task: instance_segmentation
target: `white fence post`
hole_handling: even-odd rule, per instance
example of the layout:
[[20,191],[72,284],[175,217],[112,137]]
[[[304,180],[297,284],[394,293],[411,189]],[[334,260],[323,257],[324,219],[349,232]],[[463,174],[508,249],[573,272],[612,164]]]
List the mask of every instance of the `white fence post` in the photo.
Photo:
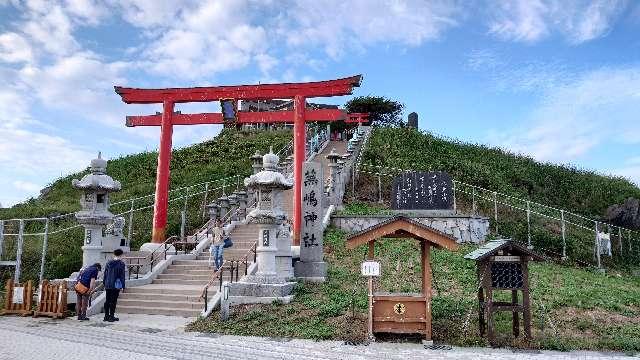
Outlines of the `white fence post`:
[[564,215],[564,210],[560,210],[561,214],[561,225],[562,239],[563,247],[562,254],[562,258],[563,260],[567,259],[566,250],[566,227]]
[[600,251],[601,249],[599,235],[598,221],[595,221],[595,245],[597,265],[598,269],[601,269],[601,256]]
[[527,219],[528,237],[528,247],[529,249],[533,249],[533,247],[531,243],[531,232],[530,213],[531,215],[530,206],[530,201],[527,201],[526,203],[527,207],[526,211],[527,215]]
[[20,282],[21,268],[21,261],[23,246],[24,238],[23,240],[24,228],[24,220],[20,218],[19,222],[18,241],[17,245],[16,260],[14,279],[15,284]]
[[621,227],[618,227],[618,236],[620,252],[620,256],[622,257],[623,247],[622,240],[622,236]]
[[497,201],[497,192],[495,191],[493,192],[494,204],[494,214],[495,228],[496,236],[498,233],[498,220]]
[[378,201],[381,205],[383,203],[382,188],[381,181],[381,177],[380,173],[377,174],[378,186],[378,193],[379,197]]
[[133,221],[134,205],[135,199],[132,199],[129,213],[129,219],[128,230],[127,241],[130,246],[131,241],[133,225]]
[[476,194],[475,187],[476,186],[472,186],[472,211],[474,215],[477,214],[477,207],[475,197]]
[[204,219],[206,215],[206,209],[207,204],[208,192],[209,183],[207,181],[205,184],[205,192],[203,202],[202,218]]
[[453,185],[453,208],[454,212],[457,212],[457,208],[456,193],[456,180],[452,181]]
[[39,283],[42,284],[44,273],[44,271],[46,256],[48,241],[49,224],[49,220],[48,217],[45,221],[45,226],[43,240],[43,244],[41,260],[40,269],[39,279]]

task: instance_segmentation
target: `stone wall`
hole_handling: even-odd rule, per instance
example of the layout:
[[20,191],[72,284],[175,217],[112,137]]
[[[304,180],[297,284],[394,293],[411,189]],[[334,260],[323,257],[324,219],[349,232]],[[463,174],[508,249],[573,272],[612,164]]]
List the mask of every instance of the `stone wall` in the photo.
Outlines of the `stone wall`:
[[[450,213],[446,212],[428,212],[424,211],[417,214],[404,214],[421,223],[453,236],[460,243],[483,243],[489,231],[489,219],[485,217]],[[332,217],[332,225],[345,231],[350,232],[358,232],[389,219],[392,215],[336,215]]]

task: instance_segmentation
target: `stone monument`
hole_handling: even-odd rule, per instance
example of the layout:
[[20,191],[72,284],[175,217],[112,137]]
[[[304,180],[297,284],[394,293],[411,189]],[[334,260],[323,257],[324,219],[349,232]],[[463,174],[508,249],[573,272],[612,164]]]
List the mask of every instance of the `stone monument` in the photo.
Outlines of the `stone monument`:
[[408,121],[407,126],[410,128],[418,129],[418,114],[415,112],[413,112],[408,115]]
[[[289,234],[282,231],[282,226],[286,219],[286,216],[282,209],[282,191],[293,188],[293,183],[281,173],[277,171],[278,167],[279,157],[271,151],[263,156],[263,170],[252,175],[244,181],[246,187],[254,193],[257,199],[257,205],[247,216],[247,223],[257,225],[257,246],[256,250],[257,270],[255,274],[246,276],[243,282],[229,284],[230,296],[236,298],[245,298],[244,302],[268,302],[276,299],[287,300],[293,288],[294,283],[288,281],[291,276],[291,238]],[[252,299],[246,301],[247,297]]]
[[73,179],[72,184],[73,188],[83,191],[80,202],[82,209],[75,213],[75,217],[85,229],[83,252],[83,267],[96,263],[105,264],[107,260],[111,258],[114,250],[119,248],[126,252],[130,250],[122,232],[124,225],[124,218],[116,217],[109,211],[109,193],[121,190],[120,182],[112,179],[106,172],[107,161],[101,158],[100,152],[97,158],[92,160],[90,167],[91,172],[84,176],[81,180]]
[[394,179],[392,187],[392,209],[397,210],[438,210],[453,211],[453,183],[450,175],[444,172],[413,172],[400,174]]
[[295,263],[295,276],[306,281],[317,282],[321,282],[325,281],[327,272],[327,265],[323,260],[323,231],[322,227],[323,207],[323,183],[322,185],[323,174],[321,164],[316,162],[305,162],[303,166],[302,193],[302,213],[303,217],[301,227],[300,261]]

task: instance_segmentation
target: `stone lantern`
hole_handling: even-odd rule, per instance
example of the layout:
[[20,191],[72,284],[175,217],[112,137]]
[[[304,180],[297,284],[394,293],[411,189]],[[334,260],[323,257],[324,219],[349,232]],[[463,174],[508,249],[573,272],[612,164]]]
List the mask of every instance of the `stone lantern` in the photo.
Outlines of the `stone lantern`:
[[[252,166],[252,174],[256,174],[262,170],[262,156],[257,150],[256,153],[250,157],[250,159],[252,163],[251,168]],[[254,193],[252,189],[248,189],[247,191],[248,195],[248,200],[251,204],[255,203],[257,199],[256,198]]]
[[337,205],[336,200],[337,202],[336,196],[337,192],[338,180],[338,176],[339,166],[338,162],[342,157],[336,152],[334,147],[326,157],[329,163],[328,164],[330,175],[329,197],[331,205]]
[[[130,251],[122,234],[122,229],[124,225],[124,219],[115,217],[109,210],[109,193],[121,190],[121,184],[106,174],[107,161],[101,158],[100,152],[97,158],[92,160],[90,166],[90,173],[84,176],[81,180],[72,179],[72,187],[83,192],[80,201],[82,209],[75,213],[76,220],[85,228],[83,251],[83,267],[97,263],[105,264],[115,249],[119,248],[126,252]],[[105,225],[110,225],[111,231],[105,231]]]
[[247,212],[248,193],[242,190],[238,190],[233,193],[237,196],[236,197],[238,202],[238,209],[239,209],[237,218],[239,219],[237,220],[244,220],[246,216]]
[[237,213],[238,207],[238,200],[237,196],[234,192],[228,196],[229,206],[230,217],[230,221],[237,221],[238,219],[238,211]]
[[211,224],[215,224],[220,215],[220,207],[217,203],[213,202],[209,204],[208,203],[207,208]]
[[219,219],[222,221],[227,214],[228,213],[230,204],[229,203],[229,198],[225,195],[224,194],[219,198],[218,198],[217,202],[219,206]]
[[244,181],[246,187],[254,191],[258,199],[257,206],[247,215],[247,221],[258,225],[258,234],[257,238],[258,244],[256,248],[258,269],[251,282],[267,284],[279,284],[284,283],[288,274],[281,271],[283,262],[288,262],[288,271],[291,267],[291,238],[278,237],[277,233],[287,216],[282,209],[282,191],[293,188],[293,183],[277,170],[279,157],[271,151],[263,156],[263,170],[256,174],[252,175]]

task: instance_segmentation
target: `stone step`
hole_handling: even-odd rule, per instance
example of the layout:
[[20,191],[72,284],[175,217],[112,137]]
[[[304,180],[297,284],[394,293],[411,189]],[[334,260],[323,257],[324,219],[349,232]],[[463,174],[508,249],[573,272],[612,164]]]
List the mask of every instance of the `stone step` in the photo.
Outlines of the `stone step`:
[[182,317],[196,317],[200,315],[201,311],[204,307],[203,303],[203,308],[199,309],[185,309],[163,308],[153,308],[134,306],[117,306],[116,313],[142,314],[153,315],[179,316]]
[[196,265],[205,266],[205,267],[209,265],[207,261],[203,260],[176,260],[174,261],[173,261],[172,265]]
[[210,267],[207,260],[206,264],[196,265],[177,265],[173,264],[168,267],[165,271],[170,270],[178,270],[182,271],[193,270],[210,270]]
[[179,274],[200,275],[211,275],[213,270],[209,268],[205,269],[199,269],[201,268],[195,269],[173,268],[170,267],[165,270],[162,274]]
[[170,279],[156,279],[151,283],[154,284],[165,284],[186,285],[187,285],[205,286],[209,279],[203,280],[192,280]]
[[198,275],[190,274],[169,274],[163,273],[159,275],[156,279],[161,280],[167,279],[178,280],[189,280],[208,281],[213,273],[213,272],[208,273],[210,274],[202,274]]
[[118,301],[118,309],[120,306],[131,307],[158,308],[167,308],[181,310],[186,310],[201,309],[205,306],[203,301],[198,302],[198,301],[189,302],[183,301],[171,301],[155,299],[130,299],[126,298]]
[[152,284],[143,286],[127,288],[122,294],[122,296],[126,296],[129,294],[157,294],[180,295],[185,295],[189,296],[198,295],[202,292],[202,286],[170,286],[159,284]]
[[201,296],[197,295],[171,294],[152,293],[122,293],[119,298],[119,299],[144,300],[168,301],[197,302]]

